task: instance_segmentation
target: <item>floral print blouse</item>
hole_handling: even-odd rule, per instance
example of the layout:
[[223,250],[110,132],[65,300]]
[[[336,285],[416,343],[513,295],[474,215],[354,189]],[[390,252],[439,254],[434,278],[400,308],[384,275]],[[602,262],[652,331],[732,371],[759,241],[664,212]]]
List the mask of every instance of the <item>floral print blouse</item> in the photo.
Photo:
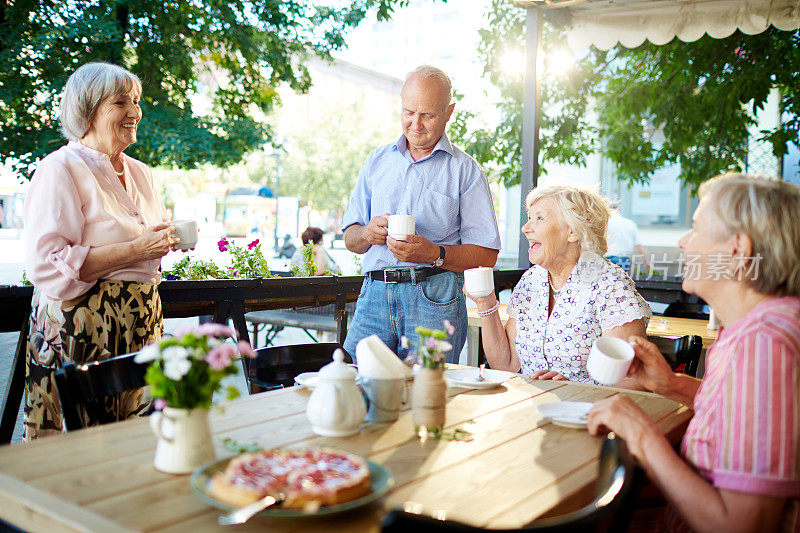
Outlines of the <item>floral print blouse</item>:
[[619,267],[593,252],[584,251],[567,281],[556,297],[552,313],[548,318],[549,284],[547,269],[535,265],[525,272],[516,286],[507,307],[509,317],[516,319],[516,332],[515,345],[522,373],[528,374],[540,370],[556,371],[572,381],[597,384],[587,373],[586,364],[592,343],[605,331],[640,318],[648,320],[652,314],[649,304],[639,295],[631,278]]

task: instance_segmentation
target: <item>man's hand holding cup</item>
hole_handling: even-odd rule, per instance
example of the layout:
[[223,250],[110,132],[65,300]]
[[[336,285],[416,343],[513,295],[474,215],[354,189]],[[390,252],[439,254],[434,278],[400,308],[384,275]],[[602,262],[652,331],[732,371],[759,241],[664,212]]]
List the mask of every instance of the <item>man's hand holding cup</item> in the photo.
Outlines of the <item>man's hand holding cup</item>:
[[370,245],[382,245],[386,243],[388,232],[388,220],[389,214],[385,212],[385,214],[378,216],[372,218],[367,225],[365,238]]

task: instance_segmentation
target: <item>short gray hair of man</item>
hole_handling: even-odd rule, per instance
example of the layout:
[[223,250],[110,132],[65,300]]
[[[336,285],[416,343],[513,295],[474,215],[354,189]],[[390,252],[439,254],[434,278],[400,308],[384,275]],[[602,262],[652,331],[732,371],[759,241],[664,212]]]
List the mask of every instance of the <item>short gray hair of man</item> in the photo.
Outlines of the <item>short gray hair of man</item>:
[[436,67],[429,65],[421,65],[407,74],[404,84],[413,77],[417,76],[424,80],[426,79],[435,78],[441,83],[447,94],[447,105],[451,104],[453,97],[453,91],[452,82],[449,76],[442,70]]
[[608,247],[606,235],[609,217],[611,213],[608,203],[603,196],[591,190],[565,185],[556,185],[544,187],[538,187],[532,190],[526,197],[526,204],[529,209],[536,201],[546,198],[552,198],[556,204],[559,218],[578,238],[581,251],[591,250],[601,256],[606,253]]
[[77,141],[84,137],[95,114],[101,102],[108,97],[119,94],[126,94],[133,92],[140,96],[142,91],[142,86],[138,77],[124,68],[109,63],[99,62],[93,62],[80,66],[67,80],[61,99],[59,116],[62,132],[67,139]]
[[[761,294],[780,296],[791,295],[800,296],[800,226],[797,222],[797,216],[800,211],[800,188],[789,183],[760,176],[754,176],[737,173],[728,173],[716,176],[701,184],[699,191],[700,198],[708,197],[711,206],[721,222],[722,230],[729,235],[740,232],[748,235],[752,242],[752,258],[747,258],[746,271],[741,279]],[[758,261],[757,267],[752,261]]]

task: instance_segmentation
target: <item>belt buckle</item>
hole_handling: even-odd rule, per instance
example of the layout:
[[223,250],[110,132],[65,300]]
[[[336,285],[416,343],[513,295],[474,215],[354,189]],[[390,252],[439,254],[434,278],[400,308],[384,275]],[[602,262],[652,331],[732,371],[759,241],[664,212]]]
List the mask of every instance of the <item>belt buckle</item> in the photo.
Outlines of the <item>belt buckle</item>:
[[392,269],[385,269],[383,270],[384,282],[386,283],[390,283],[397,284],[397,278],[393,281],[389,281],[387,278],[387,273],[390,272],[394,272],[396,276],[397,270],[398,269],[394,268]]

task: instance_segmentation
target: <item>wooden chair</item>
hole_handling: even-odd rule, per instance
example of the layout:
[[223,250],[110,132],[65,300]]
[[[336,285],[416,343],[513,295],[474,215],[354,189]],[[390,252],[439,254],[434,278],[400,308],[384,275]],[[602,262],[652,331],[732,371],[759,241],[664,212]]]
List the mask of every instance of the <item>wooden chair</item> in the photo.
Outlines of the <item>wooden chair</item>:
[[135,352],[102,361],[93,362],[77,366],[73,363],[68,363],[53,374],[60,401],[66,429],[72,431],[85,427],[78,406],[83,406],[92,416],[102,424],[117,421],[107,415],[103,406],[103,400],[110,396],[146,386],[144,378],[148,365],[134,362]]
[[612,433],[607,436],[602,446],[595,497],[592,502],[578,510],[564,515],[536,520],[519,529],[486,529],[448,520],[440,520],[426,516],[407,512],[397,509],[390,511],[384,519],[382,529],[383,533],[396,533],[410,531],[417,533],[430,532],[439,532],[468,533],[483,531],[502,532],[533,531],[541,533],[606,532],[624,531],[631,517],[636,493],[634,486],[644,479],[643,473],[637,469],[623,441]]
[[687,335],[679,337],[670,337],[648,336],[648,340],[657,346],[673,370],[682,372],[693,377],[697,377],[699,363],[703,348],[702,343],[702,338],[697,335]]
[[[334,350],[342,347],[337,343],[311,343],[293,345],[264,347],[256,350],[257,357],[253,359],[243,358],[250,394],[292,386],[294,382],[294,377],[301,373],[317,371],[323,366],[331,362]],[[346,353],[345,362],[351,363],[352,359]]]

